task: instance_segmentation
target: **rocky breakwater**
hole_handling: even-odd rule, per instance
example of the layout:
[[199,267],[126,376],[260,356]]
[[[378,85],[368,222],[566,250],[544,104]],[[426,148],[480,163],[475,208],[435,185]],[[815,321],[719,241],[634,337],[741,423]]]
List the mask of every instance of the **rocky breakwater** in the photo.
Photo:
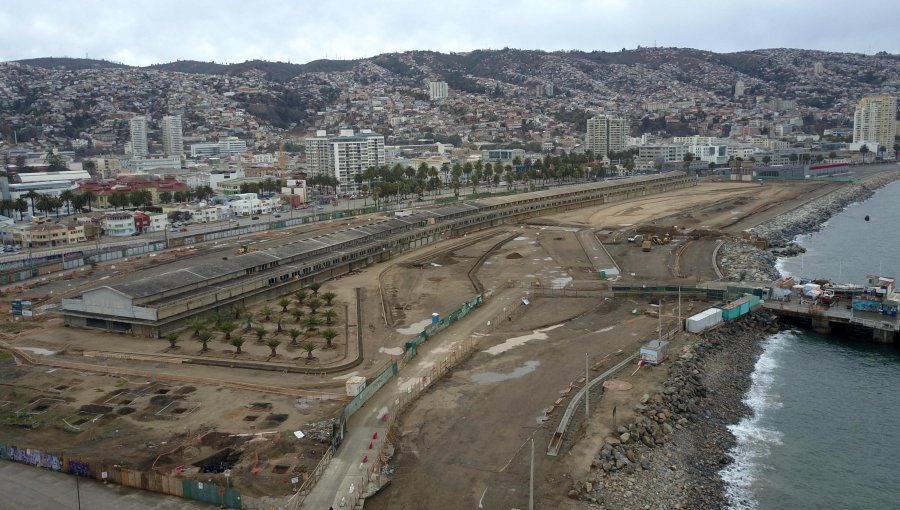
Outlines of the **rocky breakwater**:
[[719,509],[726,506],[723,483],[718,472],[733,459],[727,453],[736,441],[726,426],[736,423],[751,410],[742,401],[751,383],[750,376],[761,349],[761,339],[779,330],[775,317],[765,312],[756,312],[700,337],[689,349],[670,360],[668,377],[661,391],[641,397],[634,422],[618,427],[614,436],[607,439],[592,464],[593,477],[575,482],[568,492],[569,497],[587,502],[591,508],[614,509]]

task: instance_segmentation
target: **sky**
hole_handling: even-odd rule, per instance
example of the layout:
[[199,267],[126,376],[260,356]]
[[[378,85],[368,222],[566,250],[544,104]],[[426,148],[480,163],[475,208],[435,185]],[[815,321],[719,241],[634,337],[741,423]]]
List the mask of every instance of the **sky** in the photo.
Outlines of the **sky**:
[[505,48],[553,50],[615,51],[640,46],[688,47],[721,52],[784,47],[873,54],[879,51],[900,53],[896,0],[860,0],[852,2],[829,0],[474,0],[415,1],[387,0],[242,0],[30,0],[23,2],[4,0],[0,15],[0,61],[53,56],[104,59],[139,66],[182,60],[234,63],[255,59],[299,63],[320,59],[352,59],[408,50],[462,51]]

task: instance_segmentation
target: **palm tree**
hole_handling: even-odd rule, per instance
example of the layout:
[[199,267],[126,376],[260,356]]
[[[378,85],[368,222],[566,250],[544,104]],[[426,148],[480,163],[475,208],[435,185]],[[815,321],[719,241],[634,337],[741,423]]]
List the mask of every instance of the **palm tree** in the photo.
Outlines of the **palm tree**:
[[313,314],[315,314],[318,309],[321,308],[322,304],[321,300],[320,300],[316,298],[310,300],[307,304],[308,308],[310,309]]
[[313,316],[308,316],[304,322],[304,326],[306,327],[308,331],[316,330],[321,323],[320,322],[317,317]]
[[316,348],[316,344],[310,341],[306,341],[301,345],[301,349],[302,349],[307,352],[307,359],[309,360],[313,360],[312,353]]
[[97,199],[97,195],[93,191],[89,190],[84,190],[81,194],[85,201],[88,207],[88,212],[92,211],[92,205],[93,201]]
[[269,321],[273,312],[273,311],[270,307],[266,306],[265,306],[261,309],[260,314],[264,319],[264,320]]
[[284,315],[280,314],[279,315],[276,319],[277,326],[277,330],[276,333],[280,333],[284,331],[283,326],[284,319]]
[[274,337],[269,339],[266,343],[266,344],[271,350],[271,356],[274,357],[277,355],[276,350],[276,348],[282,343]]
[[871,151],[870,150],[866,144],[864,144],[860,147],[859,151],[862,157],[862,162],[865,163],[867,154]]
[[257,327],[254,331],[256,335],[258,343],[259,342],[261,342],[263,338],[266,334],[267,333],[266,329],[260,326],[261,327]]
[[324,311],[323,315],[326,320],[326,325],[331,325],[333,320],[333,319],[337,317],[337,312],[332,309],[331,309]]
[[204,330],[200,331],[198,338],[202,345],[201,352],[205,352],[208,351],[208,342],[211,337],[210,331]]
[[14,209],[19,212],[20,221],[22,218],[22,214],[28,210],[28,205],[27,201],[20,197],[14,201]]
[[246,307],[242,305],[235,305],[231,310],[233,317],[235,321],[239,321],[243,317],[246,312]]
[[166,335],[166,339],[168,340],[170,344],[170,348],[176,348],[176,345],[179,339],[178,336],[179,336],[177,332],[171,332]]
[[298,305],[302,305],[307,297],[308,295],[306,291],[301,289],[301,290],[296,291],[294,295],[298,303]]
[[243,314],[243,318],[245,322],[244,332],[249,332],[252,328],[252,320],[254,316],[252,312],[247,311]]
[[227,342],[231,340],[231,332],[236,329],[236,325],[232,322],[228,321],[229,322],[224,322],[219,326],[219,330],[225,334],[225,341]]
[[164,204],[168,204],[172,202],[173,196],[172,192],[166,191],[159,193],[159,198],[160,202]]
[[309,285],[309,289],[313,292],[314,295],[318,295],[318,292],[321,287],[321,284],[316,282]]
[[188,328],[194,330],[193,337],[198,337],[201,331],[205,329],[205,321],[198,318],[196,318],[191,320],[188,324]]
[[333,339],[338,336],[338,333],[333,329],[330,328],[323,331],[322,334],[326,341],[326,348],[330,349],[333,347],[332,344]]
[[322,293],[322,298],[325,302],[327,307],[332,305],[332,301],[336,298],[336,294],[333,292],[328,292]]
[[286,298],[282,298],[278,301],[278,305],[282,307],[282,313],[286,313],[287,311],[288,306],[291,304],[291,300]]
[[230,344],[236,348],[235,354],[241,354],[242,352],[241,347],[244,342],[244,340],[242,335],[237,335],[230,339]]
[[304,314],[303,310],[299,308],[295,308],[290,311],[290,312],[296,322],[300,322],[299,321]]
[[300,330],[296,328],[293,328],[289,330],[289,335],[291,339],[290,345],[295,346],[297,345],[297,338],[302,334],[301,330]]
[[35,210],[35,199],[40,198],[41,194],[33,190],[29,190],[24,196],[30,200],[32,217],[34,216]]
[[74,193],[70,190],[65,190],[59,194],[59,198],[66,206],[67,214],[70,214],[72,208],[71,204],[74,197]]

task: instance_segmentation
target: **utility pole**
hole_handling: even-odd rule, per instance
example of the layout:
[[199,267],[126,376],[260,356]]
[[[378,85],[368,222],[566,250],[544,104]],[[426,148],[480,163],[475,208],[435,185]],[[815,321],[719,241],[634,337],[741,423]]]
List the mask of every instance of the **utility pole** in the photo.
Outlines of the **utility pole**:
[[679,285],[678,290],[678,322],[677,329],[679,332],[682,330],[681,309],[681,290]]
[[534,439],[532,435],[531,442],[531,454],[530,473],[529,496],[529,510],[533,510],[534,508],[534,449]]
[[77,474],[76,477],[76,489],[78,510],[81,510],[80,491],[80,483],[79,478],[80,478]]
[[589,385],[590,381],[589,374],[589,356],[586,352],[585,359],[585,420],[587,420],[589,416],[589,392],[590,390]]

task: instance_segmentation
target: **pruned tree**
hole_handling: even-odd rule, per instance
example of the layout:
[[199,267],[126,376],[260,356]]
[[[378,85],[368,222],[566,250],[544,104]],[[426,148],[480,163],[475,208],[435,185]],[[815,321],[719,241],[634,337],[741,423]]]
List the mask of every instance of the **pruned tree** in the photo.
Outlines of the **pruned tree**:
[[208,342],[211,337],[210,331],[204,329],[199,332],[198,340],[202,345],[201,352],[205,352],[208,351]]
[[282,343],[277,339],[273,337],[266,342],[266,344],[271,350],[271,356],[273,357],[277,355],[276,350],[276,348]]
[[174,348],[173,349],[177,347],[177,345],[176,345],[179,340],[179,336],[177,332],[171,332],[166,335],[166,339],[170,344],[170,348]]
[[312,355],[313,351],[317,348],[316,344],[310,341],[309,341],[302,343],[301,348],[307,353],[307,357],[308,361],[313,359]]
[[336,297],[336,293],[328,291],[322,294],[322,298],[327,306],[331,306],[333,301]]
[[332,342],[338,335],[337,331],[330,328],[323,331],[322,334],[326,341],[326,348],[330,349],[333,347]]
[[236,348],[235,354],[242,354],[241,346],[245,343],[242,335],[238,334],[230,339],[230,344]]

